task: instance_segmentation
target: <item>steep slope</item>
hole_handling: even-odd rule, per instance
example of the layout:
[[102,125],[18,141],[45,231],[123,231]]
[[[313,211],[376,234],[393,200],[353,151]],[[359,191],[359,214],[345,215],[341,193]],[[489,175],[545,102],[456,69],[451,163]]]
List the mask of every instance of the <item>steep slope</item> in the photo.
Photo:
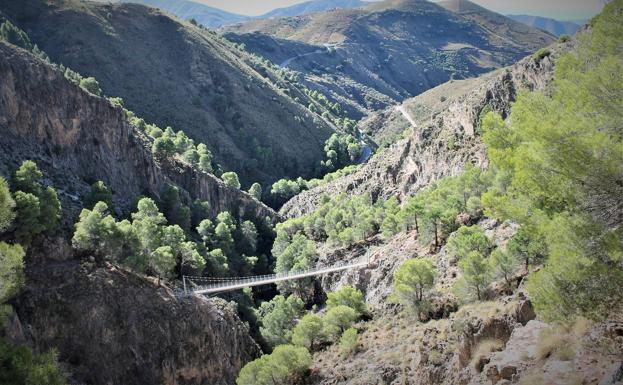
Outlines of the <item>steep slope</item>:
[[[65,239],[47,237],[31,244],[26,261],[25,288],[12,302],[15,312],[6,336],[18,344],[26,343],[39,352],[57,348],[63,371],[69,375],[72,383],[110,384],[115,383],[133,384],[158,383],[170,385],[184,383],[232,385],[241,367],[259,354],[259,348],[250,336],[249,327],[238,318],[235,310],[223,303],[199,298],[179,299],[169,290],[144,277],[123,269],[84,255],[78,256]],[[116,207],[124,212],[142,194],[156,196],[165,182],[175,184],[182,188],[182,199],[188,202],[194,197],[210,201],[213,215],[227,209],[237,216],[252,218],[274,217],[275,213],[247,194],[227,186],[213,175],[200,172],[175,160],[153,159],[147,139],[136,128],[128,124],[122,110],[103,98],[92,95],[67,80],[59,70],[20,48],[0,41],[0,175],[5,177],[25,159],[34,159],[44,173],[46,182],[56,187],[63,204],[64,229],[72,225],[85,194],[94,180],[102,180],[113,189]]]
[[[92,95],[67,80],[61,72],[28,53],[4,42],[0,42],[0,146],[0,174],[6,177],[25,159],[35,160],[53,186],[57,188],[64,207],[75,215],[92,182],[102,180],[114,191],[117,206],[122,210],[128,209],[140,195],[147,194],[157,197],[164,183],[173,183],[182,188],[182,194],[187,203],[196,198],[209,201],[214,215],[226,209],[241,217],[262,218],[266,215],[274,216],[274,212],[247,194],[226,185],[213,175],[197,171],[188,165],[164,159],[158,161],[152,156],[147,138],[128,122],[121,108],[115,107],[106,99]],[[73,221],[74,217],[69,214],[65,219]]]
[[[282,213],[291,217],[314,210],[324,194],[334,195],[342,191],[350,195],[369,194],[373,199],[394,196],[401,198],[409,195],[441,177],[459,174],[467,163],[483,167],[487,165],[486,153],[479,135],[479,121],[482,111],[492,110],[506,117],[519,89],[544,90],[551,79],[553,71],[553,58],[574,43],[569,42],[550,47],[552,55],[537,62],[530,56],[509,67],[456,86],[451,82],[405,102],[400,108],[391,108],[362,122],[359,129],[375,137],[391,136],[401,132],[404,138],[379,152],[365,165],[354,173],[297,195],[283,206]],[[407,115],[415,125],[407,120]]]
[[[268,67],[208,31],[173,19],[157,10],[134,4],[99,4],[69,0],[27,0],[18,4],[9,0],[1,0],[0,10],[29,34],[32,40],[48,53],[54,62],[64,64],[86,76],[96,76],[106,95],[122,97],[127,108],[162,127],[171,126],[185,131],[193,138],[207,144],[224,168],[238,172],[246,185],[258,180],[269,181],[285,176],[310,175],[323,156],[323,144],[333,131],[333,127],[321,118],[304,108],[310,102],[305,94],[293,88],[289,91],[281,78]],[[296,96],[302,104],[294,101]]]
[[[453,12],[434,3],[422,0],[392,0],[373,4],[361,9],[336,10],[295,17],[252,21],[225,27],[228,38],[245,44],[247,49],[284,66],[305,74],[305,83],[330,95],[354,116],[360,117],[373,110],[385,107],[421,93],[450,79],[461,79],[484,73],[513,63],[533,51],[552,42],[553,36],[476,6],[468,12]],[[257,32],[277,38],[273,40],[258,38]],[[300,42],[309,44],[304,53],[300,51]],[[284,59],[284,52],[290,51],[289,60]],[[289,46],[288,41],[296,41],[297,45]]]
[[523,23],[532,27],[544,30],[556,36],[560,36],[564,34],[571,35],[575,34],[581,27],[579,24],[569,21],[561,21],[549,18],[529,15],[507,15],[507,17],[516,21]]
[[363,1],[359,0],[313,0],[290,6],[291,7],[278,8],[263,15],[257,18],[261,19],[279,17],[287,17],[303,15],[335,9],[342,9],[362,7],[367,4]]
[[185,0],[117,0],[120,2],[141,4],[167,11],[182,19],[188,20],[193,19],[199,23],[208,27],[215,28],[225,25],[243,21],[249,17],[228,12],[202,4],[197,2]]
[[26,272],[26,287],[13,304],[18,318],[14,320],[14,339],[29,343],[40,352],[55,348],[59,350],[59,358],[73,383],[86,383],[98,385],[117,384],[202,384],[233,385],[239,370],[246,363],[259,355],[259,348],[250,336],[248,326],[239,319],[234,309],[223,301],[194,297],[183,299],[175,297],[171,291],[130,272],[110,265],[102,266],[70,260],[55,261],[50,258],[71,259],[71,247],[48,250]]

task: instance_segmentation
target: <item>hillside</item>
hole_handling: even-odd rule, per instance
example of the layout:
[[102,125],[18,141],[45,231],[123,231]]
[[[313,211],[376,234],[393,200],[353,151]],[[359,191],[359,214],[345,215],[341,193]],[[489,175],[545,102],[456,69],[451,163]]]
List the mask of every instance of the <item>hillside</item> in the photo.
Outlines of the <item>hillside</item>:
[[280,17],[287,17],[303,15],[335,9],[342,9],[362,7],[368,3],[360,0],[313,0],[291,6],[282,8],[278,8],[256,18],[261,19]]
[[[467,163],[486,168],[488,162],[479,132],[482,110],[492,110],[506,116],[520,89],[545,90],[551,79],[553,66],[549,56],[538,63],[530,56],[511,66],[476,78],[449,82],[436,87],[414,98],[405,100],[399,108],[393,107],[371,115],[360,123],[359,128],[376,141],[390,144],[382,149],[365,165],[354,173],[313,189],[301,193],[283,206],[282,213],[289,217],[298,216],[314,210],[321,201],[324,194],[345,193],[352,196],[368,194],[374,199],[395,196],[400,198],[411,195],[423,187],[443,177],[460,174]],[[571,43],[565,43],[552,47],[554,56],[567,49]],[[413,120],[414,126],[405,118],[405,113]]]
[[[225,27],[227,38],[245,44],[247,50],[263,56],[281,65],[303,73],[307,86],[321,90],[338,102],[353,116],[360,117],[373,110],[381,109],[423,92],[448,80],[472,77],[513,63],[533,51],[552,42],[553,36],[473,5],[466,11],[454,12],[434,3],[421,0],[393,0],[373,4],[361,9],[337,10],[296,17],[252,21]],[[300,43],[309,44],[301,51]],[[273,38],[262,37],[258,32]]]
[[246,187],[256,181],[268,182],[286,176],[311,175],[323,156],[324,141],[335,131],[332,125],[306,108],[313,101],[293,85],[289,85],[272,69],[208,31],[172,18],[158,10],[135,4],[100,4],[70,0],[27,0],[18,4],[8,0],[1,0],[0,11],[29,34],[32,40],[55,61],[76,70],[85,76],[94,76],[99,82],[105,94],[123,98],[125,106],[150,122],[183,130],[195,140],[206,143],[224,169],[238,172]]
[[[236,217],[258,220],[276,216],[274,212],[244,192],[227,186],[219,179],[174,159],[155,158],[150,150],[150,142],[137,128],[129,124],[122,109],[72,83],[55,67],[12,45],[0,41],[0,175],[7,179],[23,160],[35,160],[43,173],[45,181],[56,188],[63,208],[60,233],[37,240],[29,247],[25,275],[27,284],[22,294],[13,300],[14,314],[11,319],[9,336],[20,343],[26,342],[38,351],[43,352],[53,347],[59,349],[61,360],[67,363],[66,372],[76,381],[96,384],[119,383],[136,384],[148,382],[172,384],[187,378],[209,378],[212,383],[227,384],[232,383],[240,367],[258,354],[258,348],[249,335],[248,328],[231,309],[222,303],[200,299],[181,301],[171,291],[140,274],[90,255],[86,256],[76,251],[64,236],[71,231],[80,209],[84,206],[91,182],[101,180],[114,191],[114,203],[119,213],[129,213],[140,196],[149,195],[157,199],[166,184],[180,187],[180,199],[188,204],[195,199],[210,201],[210,216],[229,209]],[[215,350],[230,357],[229,363],[215,358]],[[234,331],[219,330],[218,325],[238,325]],[[123,359],[106,361],[101,358],[112,354]],[[93,340],[99,340],[98,349],[93,349]]]
[[215,8],[207,6],[201,3],[187,0],[116,0],[120,2],[142,4],[148,6],[161,9],[173,14],[182,19],[187,20],[193,19],[200,24],[212,28],[216,28],[221,26],[238,22],[248,19],[248,17],[228,12]]
[[569,35],[574,35],[581,27],[581,25],[570,21],[561,21],[549,18],[529,15],[507,15],[507,17],[516,21],[523,23],[532,27],[541,29],[550,33],[556,36],[560,36],[564,34]]

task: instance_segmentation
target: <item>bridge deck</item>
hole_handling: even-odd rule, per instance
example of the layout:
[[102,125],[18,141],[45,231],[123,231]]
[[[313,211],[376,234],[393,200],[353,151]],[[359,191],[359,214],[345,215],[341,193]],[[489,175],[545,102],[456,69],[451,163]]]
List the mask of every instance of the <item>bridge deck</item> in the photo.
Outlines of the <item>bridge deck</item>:
[[[185,289],[185,293],[204,294],[211,294],[236,290],[245,288],[270,284],[290,280],[300,279],[349,269],[359,267],[363,267],[368,265],[370,261],[366,260],[348,264],[335,266],[323,267],[301,271],[251,277],[229,280],[219,283],[198,286],[189,290]],[[192,278],[187,279],[192,282]],[[187,278],[184,277],[185,282]]]

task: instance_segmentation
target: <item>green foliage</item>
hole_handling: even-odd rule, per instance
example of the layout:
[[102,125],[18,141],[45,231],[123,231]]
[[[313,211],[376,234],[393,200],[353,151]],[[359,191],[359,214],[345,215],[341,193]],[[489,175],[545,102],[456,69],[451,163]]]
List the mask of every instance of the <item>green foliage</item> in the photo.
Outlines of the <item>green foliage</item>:
[[347,306],[339,305],[328,310],[323,318],[324,327],[323,332],[334,340],[338,338],[344,331],[352,326],[354,322],[356,322],[359,317],[355,310]]
[[241,187],[238,175],[234,172],[227,172],[222,174],[221,178],[225,183],[226,184],[237,189],[241,189],[239,188]]
[[328,293],[327,304],[327,308],[329,310],[338,306],[347,306],[355,310],[359,317],[367,312],[363,294],[361,291],[350,286],[343,286],[342,288],[334,292]]
[[346,167],[356,161],[361,155],[362,147],[359,141],[352,135],[342,135],[335,133],[325,142],[324,148],[326,160],[321,163],[328,171],[332,171]]
[[261,201],[262,195],[262,188],[260,184],[258,183],[253,183],[250,188],[248,192],[249,192],[249,194],[259,201]]
[[542,48],[533,54],[533,60],[537,63],[538,63],[543,59],[546,57],[548,57],[551,55],[551,51],[549,49],[545,48]]
[[124,234],[120,231],[114,218],[108,214],[108,207],[106,203],[102,202],[98,202],[92,210],[83,209],[75,226],[75,231],[72,240],[73,247],[77,250],[91,253],[97,256],[103,257],[115,260],[120,256],[122,247],[124,243]]
[[489,262],[487,258],[477,251],[470,251],[466,256],[459,261],[459,268],[463,276],[463,280],[467,285],[469,289],[474,291],[478,300],[483,298],[484,291],[490,282],[492,277],[492,270]]
[[321,318],[313,314],[306,314],[296,325],[292,332],[292,343],[297,346],[301,346],[313,351],[315,344],[324,339],[323,328],[323,322]]
[[564,34],[560,36],[558,40],[561,43],[565,43],[570,41],[571,39],[570,35]]
[[152,152],[156,155],[166,157],[172,157],[175,153],[175,144],[170,136],[162,136],[155,139],[152,145]]
[[113,207],[113,195],[111,190],[101,181],[97,181],[91,186],[91,190],[84,199],[84,208],[91,209],[99,202],[105,202],[109,209]]
[[43,231],[40,221],[41,216],[40,201],[35,195],[21,191],[17,191],[14,195],[16,206],[16,219],[14,223],[15,235],[18,241],[28,244],[32,239],[35,236]]
[[15,218],[15,202],[12,197],[10,193],[8,185],[4,178],[0,177],[0,233],[4,232],[10,227],[12,223]]
[[504,250],[498,248],[491,253],[491,262],[497,273],[503,277],[507,286],[508,290],[513,290],[513,286],[511,282],[511,277],[517,272],[519,263],[517,259],[510,253]]
[[425,302],[424,293],[428,290],[433,287],[434,282],[436,275],[436,271],[431,261],[427,259],[410,259],[399,268],[394,275],[394,280],[393,284],[394,288],[393,294],[398,301],[408,308],[420,314],[425,308]]
[[[274,246],[273,251],[273,255],[276,259],[275,273],[286,273],[292,271],[301,271],[312,267],[317,260],[318,256],[315,243],[302,234],[296,233],[289,244],[280,253]],[[310,285],[311,279],[299,279],[301,280],[279,282],[277,286],[280,291],[286,293],[290,293],[295,292],[301,294]]]
[[280,179],[271,186],[270,194],[271,194],[273,200],[272,204],[276,207],[283,205],[287,201],[293,197],[301,192],[301,190],[307,187],[303,184],[299,183],[298,181],[294,181],[286,179]]
[[102,91],[98,82],[94,77],[85,77],[87,78],[82,78],[79,83],[80,87],[81,87],[90,93],[97,96],[102,96]]
[[[10,245],[0,241],[0,306],[17,294],[24,282],[24,273],[23,275],[24,264],[23,260],[24,256],[24,251],[20,245]],[[2,320],[0,318],[0,325],[2,324]]]
[[3,339],[0,339],[0,374],[0,384],[5,385],[16,385],[20,384],[29,385],[62,385],[66,384],[66,380],[62,375],[58,367],[58,354],[53,350],[41,355],[34,355],[28,347],[24,346],[15,347],[11,345]]
[[38,57],[46,61],[50,61],[49,60],[48,56],[42,51],[38,48],[36,44],[33,44],[28,36],[25,32],[14,25],[10,21],[6,20],[0,24],[0,40],[5,41],[12,44],[29,51]]
[[305,348],[288,345],[281,345],[276,347],[272,353],[261,357],[249,363],[243,367],[236,381],[236,385],[264,385],[287,384],[295,383],[299,380],[312,364],[312,359],[310,354]]
[[507,245],[507,249],[509,253],[513,258],[524,262],[526,271],[529,269],[530,265],[541,263],[544,259],[547,252],[545,239],[539,234],[537,229],[531,229],[527,223],[525,226],[521,227],[518,231],[509,241]]
[[595,18],[590,32],[580,33],[575,51],[558,59],[552,91],[549,95],[522,92],[512,109],[510,125],[499,124],[499,118],[491,118],[485,139],[493,166],[501,176],[499,186],[487,193],[483,200],[487,212],[501,219],[511,219],[520,223],[530,239],[545,246],[545,267],[528,278],[528,289],[538,314],[548,320],[568,318],[578,314],[593,318],[602,318],[622,308],[623,304],[619,289],[623,283],[621,264],[623,257],[623,218],[620,214],[623,210],[623,136],[621,132],[623,117],[620,106],[623,102],[623,49],[619,43],[623,38],[623,27],[620,22],[623,11],[623,1],[614,1],[607,4],[602,14]]
[[61,206],[56,193],[54,189],[50,187],[44,187],[41,182],[43,175],[34,162],[30,161],[25,161],[15,172],[11,182],[12,185],[15,190],[14,197],[16,205],[16,217],[14,225],[16,238],[23,244],[29,244],[32,239],[39,234],[46,232],[51,233],[57,230],[59,225]]
[[340,354],[342,355],[342,358],[346,358],[356,352],[358,345],[358,334],[357,330],[353,328],[348,328],[350,329],[345,330],[340,338],[339,345]]
[[178,225],[187,232],[190,230],[191,224],[191,211],[189,207],[181,203],[181,199],[179,189],[178,187],[170,184],[165,184],[160,192],[160,208],[167,219],[169,223]]
[[292,330],[295,325],[295,321],[304,314],[304,305],[302,300],[298,296],[290,295],[287,299],[281,295],[277,295],[271,301],[263,302],[258,310],[258,317],[262,324],[260,331],[265,340],[272,346],[289,343],[292,337]]
[[481,227],[476,225],[472,226],[462,226],[448,241],[448,248],[450,252],[460,260],[466,257],[470,252],[475,251],[485,256],[489,255],[493,245],[490,239],[486,235],[484,231]]
[[14,190],[17,190],[32,194],[39,195],[42,187],[40,182],[43,177],[43,173],[40,171],[35,162],[26,159],[22,164],[15,172],[11,181]]

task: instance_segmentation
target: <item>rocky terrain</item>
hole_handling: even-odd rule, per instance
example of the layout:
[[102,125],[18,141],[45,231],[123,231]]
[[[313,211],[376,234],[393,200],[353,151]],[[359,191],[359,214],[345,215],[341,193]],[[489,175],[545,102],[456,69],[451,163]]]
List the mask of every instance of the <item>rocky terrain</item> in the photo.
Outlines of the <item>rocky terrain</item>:
[[128,210],[138,197],[146,193],[157,197],[165,183],[172,183],[182,188],[184,199],[189,202],[197,198],[209,201],[214,215],[226,209],[241,217],[256,218],[275,215],[273,211],[244,192],[228,186],[213,175],[201,172],[183,163],[164,159],[156,160],[150,150],[147,138],[128,122],[121,108],[113,106],[107,99],[95,96],[68,81],[60,71],[25,51],[0,41],[0,128],[2,135],[0,142],[1,153],[0,172],[5,177],[25,159],[35,160],[51,184],[58,187],[61,200],[69,215],[65,219],[73,221],[84,197],[92,183],[100,179],[113,189],[117,205],[123,211]]
[[[245,44],[246,49],[304,74],[309,87],[318,89],[340,103],[352,116],[360,117],[371,111],[392,105],[452,79],[460,79],[477,75],[511,64],[553,41],[553,37],[547,33],[514,21],[465,1],[460,2],[462,8],[449,10],[437,4],[422,0],[397,0],[374,3],[360,9],[336,10],[295,17],[258,20],[227,26],[224,30],[228,39]],[[464,12],[465,4],[469,4],[469,12]],[[309,44],[302,51],[300,43]],[[276,38],[271,39],[256,33]]]
[[289,218],[314,210],[323,194],[344,192],[350,195],[369,194],[374,199],[395,196],[400,198],[411,195],[428,184],[445,176],[457,175],[467,163],[486,168],[487,162],[485,149],[479,136],[479,121],[481,113],[485,108],[497,112],[506,117],[519,90],[545,90],[551,79],[554,67],[552,57],[569,48],[573,43],[569,42],[552,47],[553,55],[537,62],[530,56],[511,66],[473,80],[447,83],[405,102],[402,107],[417,125],[413,127],[398,109],[392,108],[371,117],[360,124],[361,130],[380,140],[401,133],[404,138],[379,151],[368,163],[350,175],[301,193],[285,204],[280,211]]
[[234,308],[223,301],[195,297],[180,299],[165,287],[157,287],[156,282],[111,265],[101,266],[72,260],[71,248],[61,243],[51,255],[48,250],[38,259],[32,259],[26,274],[28,284],[14,303],[16,314],[11,325],[13,340],[25,342],[38,351],[45,351],[51,348],[58,349],[64,369],[73,383],[106,384],[209,384],[226,385],[233,384],[240,368],[246,363],[259,355],[259,348],[249,334],[248,325],[240,321]]
[[[270,68],[208,31],[171,17],[161,11],[136,4],[102,4],[70,0],[58,0],[51,2],[40,0],[13,1],[3,0],[0,4],[0,12],[25,31],[36,44],[49,55],[53,62],[67,66],[85,76],[94,76],[99,82],[105,94],[123,98],[126,108],[163,128],[170,126],[177,130],[183,130],[193,139],[205,143],[226,170],[238,172],[245,187],[256,181],[272,181],[284,176],[310,176],[322,158],[324,141],[334,132],[335,127],[306,108],[311,101],[304,93],[287,84]],[[318,106],[319,114],[324,111]]]

